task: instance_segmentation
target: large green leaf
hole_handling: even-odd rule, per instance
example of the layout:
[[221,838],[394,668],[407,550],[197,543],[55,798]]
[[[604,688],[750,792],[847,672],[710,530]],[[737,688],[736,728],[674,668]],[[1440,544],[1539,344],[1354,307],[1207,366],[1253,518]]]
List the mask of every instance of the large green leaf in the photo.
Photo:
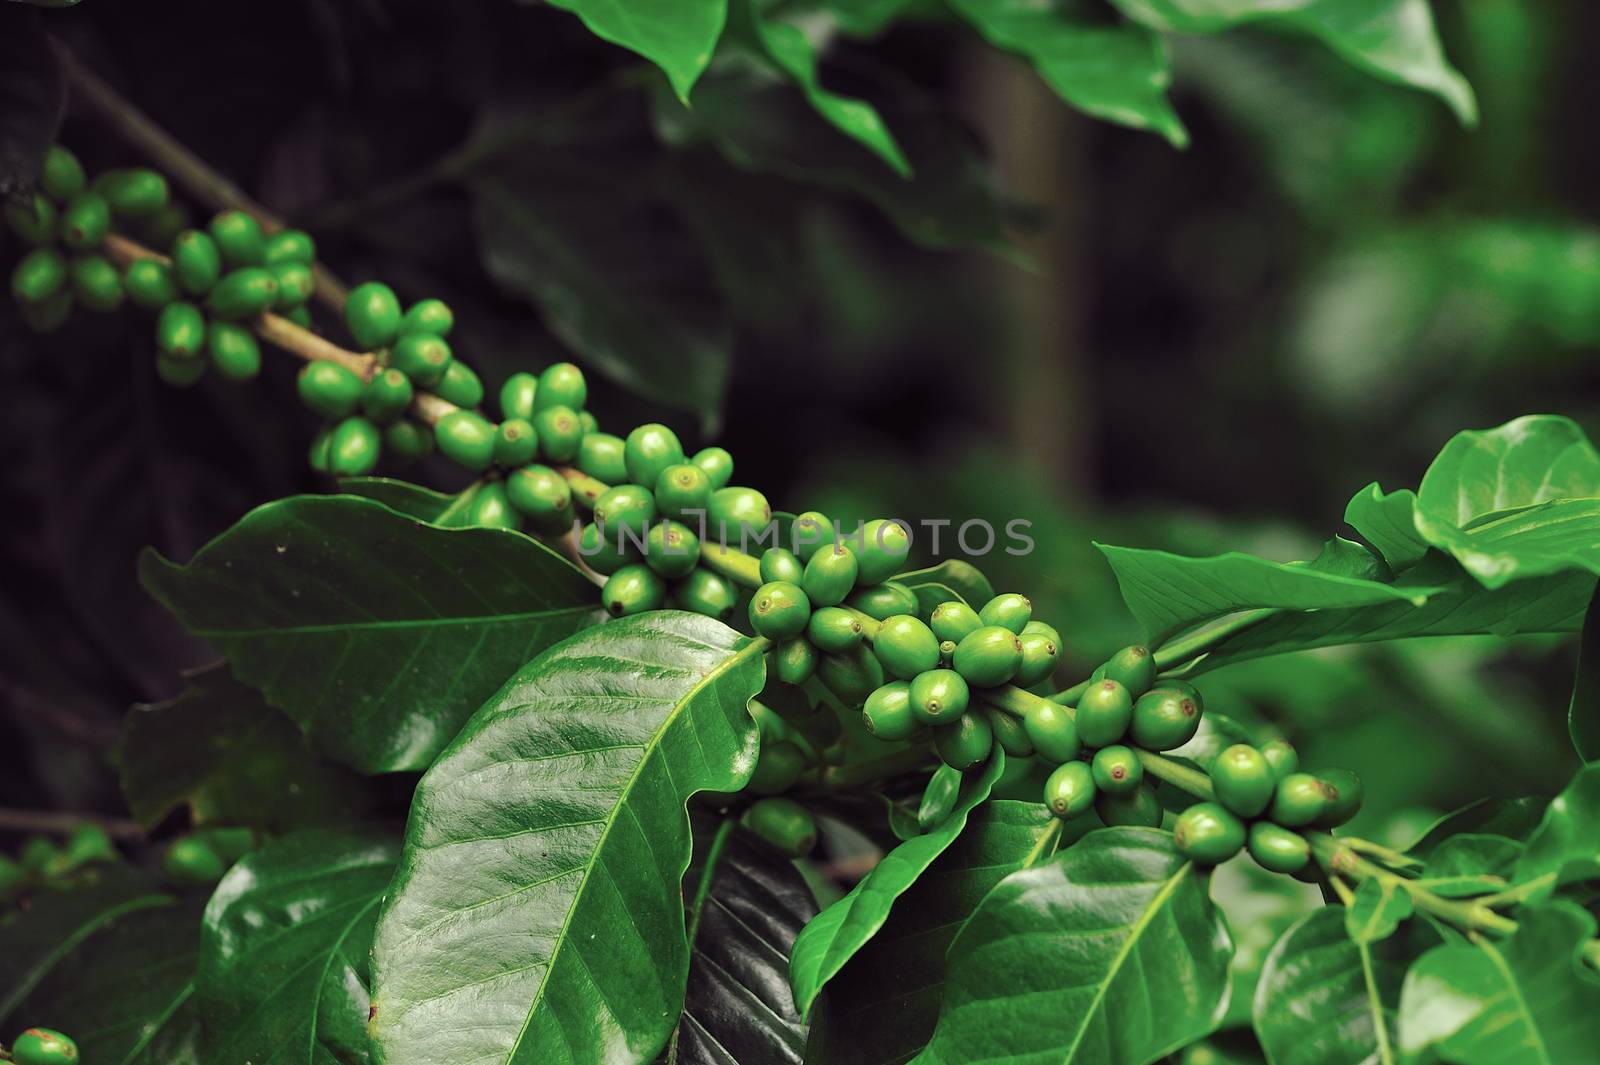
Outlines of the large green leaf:
[[1385,494],[1375,481],[1357,493],[1347,505],[1344,520],[1378,550],[1394,571],[1399,571],[1419,561],[1427,552],[1429,545],[1417,532],[1415,526],[1416,495],[1409,488]]
[[1411,1057],[1431,1051],[1455,1065],[1589,1065],[1600,1042],[1600,982],[1585,970],[1579,955],[1584,944],[1595,932],[1595,918],[1570,903],[1554,903],[1520,912],[1518,931],[1505,941],[1483,937],[1470,944],[1458,943],[1437,947],[1421,958],[1406,976],[1400,999],[1398,1025],[1400,1049]]
[[1569,705],[1569,730],[1575,749],[1586,762],[1600,761],[1600,592],[1591,598],[1583,625],[1577,672]]
[[747,639],[713,619],[677,612],[654,612],[615,621],[569,639],[532,661],[482,707],[423,778],[413,801],[403,860],[383,911],[375,946],[374,1039],[387,1062],[516,1062],[537,1065],[647,1059],[663,1047],[680,1011],[689,959],[680,886],[691,852],[686,800],[699,791],[737,791],[754,768],[758,737],[745,705],[763,687],[765,641]]
[[816,1008],[807,1058],[835,1065],[897,1065],[915,1055],[932,1035],[939,1012],[947,964],[946,951],[968,917],[996,884],[1019,867],[1054,819],[1045,806],[1037,802],[989,800],[973,811],[960,835],[906,891],[878,933],[858,951],[828,985]]
[[202,898],[179,896],[158,886],[150,877],[122,868],[97,868],[86,885],[40,893],[30,899],[26,911],[14,911],[0,927],[0,1027],[9,1037],[25,1027],[39,1025],[65,1030],[75,1038],[84,1062],[124,1065],[197,1065],[198,1019],[192,1000]]
[[262,699],[261,694],[235,681],[223,666],[191,675],[188,690],[179,698],[160,704],[134,707],[126,716],[116,756],[123,794],[134,817],[151,828],[178,806],[187,805],[195,822],[252,826],[276,832],[304,825],[348,818],[369,806],[362,776],[318,758],[289,719]]
[[727,16],[727,0],[548,0],[552,5],[575,13],[596,36],[629,49],[654,62],[665,73],[675,93],[686,105],[693,86],[709,62]]
[[1344,908],[1330,905],[1307,915],[1286,931],[1271,950],[1260,977],[1253,1005],[1253,1026],[1271,1065],[1392,1065],[1394,1015],[1406,966],[1387,945],[1371,948],[1354,943],[1346,932],[1347,917]]
[[1432,850],[1421,873],[1421,880],[1430,891],[1448,897],[1464,897],[1495,892],[1508,886],[1516,863],[1524,849],[1523,843],[1505,836],[1488,833],[1465,832],[1440,840]]
[[1155,131],[1180,148],[1187,144],[1188,136],[1166,96],[1171,80],[1167,47],[1159,35],[1142,26],[1106,17],[1080,0],[1047,0],[1043,3],[1012,0],[950,0],[954,10],[971,23],[992,46],[1024,56],[1045,82],[1066,102],[1092,116],[1136,128]]
[[1210,33],[1253,22],[1281,25],[1316,37],[1348,61],[1374,75],[1432,93],[1449,105],[1464,125],[1477,122],[1476,102],[1469,84],[1445,59],[1427,0],[1111,0],[1116,7],[1135,20],[1156,29],[1190,33]]
[[1513,876],[1520,885],[1538,881],[1544,886],[1533,897],[1547,896],[1561,883],[1574,879],[1600,877],[1600,763],[1581,768],[1568,786],[1550,802],[1515,866]]
[[[918,595],[919,602],[925,604],[924,613],[946,600],[943,594],[945,590],[953,591],[961,600],[978,610],[995,595],[991,581],[976,566],[959,559],[950,559],[936,565],[895,575],[893,580],[905,585]],[[934,589],[932,595],[924,595],[927,589]]]
[[364,772],[424,769],[476,707],[532,655],[597,619],[595,587],[572,564],[529,537],[502,529],[435,529],[370,500],[346,496],[299,496],[260,506],[199,551],[188,565],[178,566],[149,551],[140,558],[140,577],[147,588],[191,630],[225,653],[236,676],[290,715],[317,749]]
[[207,1062],[367,1063],[372,1059],[366,1028],[370,1002],[369,954],[378,907],[399,855],[398,840],[389,831],[374,829],[307,830],[287,835],[242,860],[220,882],[205,910],[196,987],[205,1022]]
[[791,955],[790,975],[795,1001],[802,1015],[808,1015],[820,991],[882,927],[898,900],[961,833],[972,810],[987,798],[1004,769],[1004,754],[997,745],[989,762],[980,771],[968,774],[952,812],[924,834],[906,841],[887,854],[845,897],[823,911],[800,933]]
[[931,1042],[915,1060],[920,1065],[966,1065],[973,1062],[1145,1065],[1212,1032],[1226,1008],[1232,942],[1224,923],[1207,896],[1205,878],[1175,848],[1170,834],[1157,829],[1114,828],[1093,832],[1049,861],[1009,875],[987,895],[949,947],[949,968],[941,1012]]
[[442,492],[399,479],[367,476],[339,478],[340,493],[370,498],[403,514],[423,521],[436,522],[459,497],[455,494]]

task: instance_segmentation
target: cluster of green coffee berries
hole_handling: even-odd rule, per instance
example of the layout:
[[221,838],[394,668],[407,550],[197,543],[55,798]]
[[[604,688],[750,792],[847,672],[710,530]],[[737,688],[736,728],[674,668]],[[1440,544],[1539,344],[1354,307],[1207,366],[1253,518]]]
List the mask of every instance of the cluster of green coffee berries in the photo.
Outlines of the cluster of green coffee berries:
[[74,1041],[66,1035],[53,1029],[33,1027],[19,1034],[14,1040],[7,1059],[15,1065],[75,1065],[79,1060],[79,1051]]
[[108,834],[96,824],[84,823],[69,833],[61,846],[45,836],[33,836],[26,839],[16,858],[0,853],[0,902],[8,901],[18,895],[38,887],[58,885],[75,873],[93,864],[116,860],[117,854]]

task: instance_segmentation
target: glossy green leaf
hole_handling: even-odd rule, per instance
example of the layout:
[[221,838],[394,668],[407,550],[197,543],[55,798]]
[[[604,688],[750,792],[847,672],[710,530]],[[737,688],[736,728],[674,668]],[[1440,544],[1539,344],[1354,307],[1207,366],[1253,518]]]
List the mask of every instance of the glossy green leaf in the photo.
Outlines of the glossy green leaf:
[[686,104],[694,84],[709,62],[727,17],[727,0],[548,0],[552,5],[576,14],[596,36],[640,54],[662,68],[678,98]]
[[931,829],[893,849],[839,901],[821,912],[800,934],[791,954],[790,976],[796,1004],[803,1016],[808,1015],[820,991],[883,926],[899,899],[961,833],[973,809],[985,800],[1004,769],[1004,755],[997,746],[990,760],[982,769],[967,774],[959,797],[951,813]]
[[1600,456],[1578,425],[1568,418],[1549,415],[1528,415],[1489,430],[1459,432],[1448,442],[1427,470],[1417,494],[1416,508],[1419,531],[1440,527],[1466,529],[1485,516],[1561,499],[1600,497]]
[[193,983],[199,939],[199,920],[204,898],[178,895],[160,886],[148,875],[117,867],[97,867],[87,883],[64,890],[41,892],[29,900],[26,912],[0,925],[0,1027],[7,1039],[27,1026],[41,1025],[68,1031],[78,1044],[83,1062],[110,1062],[119,1065],[197,1065],[198,1019],[193,1002]]
[[1538,883],[1541,889],[1532,894],[1533,899],[1548,896],[1559,884],[1574,880],[1600,877],[1600,765],[1588,765],[1580,770],[1566,788],[1550,802],[1515,866],[1514,877],[1518,884]]
[[1429,862],[1452,839],[1469,834],[1497,836],[1519,841],[1525,840],[1539,825],[1547,805],[1543,798],[1525,797],[1511,800],[1495,798],[1480,799],[1438,819],[1406,852],[1413,856]]
[[1431,892],[1448,897],[1463,897],[1494,892],[1505,888],[1510,882],[1514,866],[1525,848],[1521,842],[1504,836],[1486,833],[1463,832],[1444,839],[1433,848],[1421,873],[1421,880]]
[[1348,916],[1342,906],[1326,906],[1301,919],[1283,934],[1268,955],[1253,1001],[1253,1026],[1271,1065],[1393,1065],[1393,1017],[1406,964],[1387,943],[1373,949],[1353,942],[1347,933]]
[[1190,33],[1209,33],[1255,22],[1283,26],[1317,38],[1349,62],[1374,75],[1432,93],[1449,105],[1464,125],[1476,124],[1477,108],[1473,90],[1445,58],[1427,0],[1221,0],[1111,0],[1114,5],[1131,18],[1157,30]]
[[914,1061],[919,1065],[1050,1061],[1064,1065],[1148,1063],[1212,1032],[1225,1010],[1232,944],[1227,928],[1207,896],[1205,879],[1175,848],[1170,834],[1157,829],[1115,828],[1093,832],[1047,861],[1009,875],[986,896],[949,947],[949,968],[939,1020],[930,1043]]
[[482,707],[423,778],[413,802],[402,863],[384,908],[374,950],[374,1034],[383,1060],[394,1063],[445,1061],[563,1063],[647,1060],[664,1046],[680,1010],[689,960],[680,885],[691,854],[686,802],[696,791],[738,791],[754,768],[758,737],[745,703],[763,687],[765,641],[747,639],[713,619],[665,610],[619,619],[572,638],[534,659]]
[[470,713],[530,656],[597,619],[595,588],[570,562],[519,532],[486,529],[442,530],[420,523],[371,500],[345,496],[298,496],[258,507],[180,566],[147,551],[139,560],[144,586],[190,629],[228,656],[234,675],[293,717],[315,749],[367,773],[424,768],[453,736]]
[[1019,867],[1054,821],[1046,807],[1037,802],[989,800],[973,811],[960,835],[905,892],[878,933],[833,978],[817,1004],[806,1059],[836,1065],[896,1065],[909,1059],[927,1043],[937,1020],[947,964],[946,950],[970,914],[994,886]]
[[1578,666],[1569,707],[1569,730],[1575,750],[1586,763],[1600,760],[1600,591],[1592,597],[1583,625]]
[[1411,916],[1414,908],[1411,895],[1394,881],[1367,879],[1360,884],[1344,916],[1346,933],[1351,941],[1358,946],[1369,946],[1387,939],[1395,933],[1402,922]]
[[1600,982],[1584,970],[1580,955],[1583,945],[1595,932],[1595,918],[1571,904],[1556,903],[1520,912],[1518,932],[1503,941],[1484,937],[1471,944],[1461,943],[1438,947],[1422,957],[1406,976],[1400,1000],[1398,1026],[1400,1048],[1411,1057],[1430,1051],[1457,1065],[1588,1065],[1600,1043]]
[[1185,147],[1189,137],[1166,96],[1171,80],[1168,51],[1162,37],[1143,26],[1118,20],[1108,20],[1076,0],[1048,0],[1044,3],[1019,3],[1014,0],[951,0],[951,6],[994,47],[1021,55],[1062,99],[1089,115],[1131,127],[1159,133],[1175,146]]
[[188,690],[177,699],[162,704],[135,706],[126,716],[116,756],[123,794],[133,815],[148,829],[181,805],[187,805],[195,822],[250,826],[276,832],[310,824],[347,819],[368,808],[370,801],[363,777],[319,758],[285,714],[267,704],[258,692],[235,681],[223,666],[191,675]]
[[918,595],[919,603],[932,602],[927,611],[947,599],[934,599],[925,590],[934,590],[934,594],[942,595],[942,590],[953,591],[960,600],[978,610],[995,595],[993,586],[981,570],[964,560],[950,559],[930,567],[909,571],[896,575],[893,580],[906,586]]
[[1425,536],[1452,553],[1465,568],[1487,587],[1498,588],[1511,581],[1580,569],[1600,575],[1600,499],[1566,499],[1535,505],[1488,518],[1465,530],[1436,526],[1425,528]]
[[340,478],[338,482],[341,493],[372,499],[400,513],[423,521],[434,522],[459,498],[456,494],[442,492],[395,478],[375,477]]
[[1357,493],[1347,505],[1343,519],[1379,551],[1394,571],[1398,572],[1414,564],[1426,554],[1429,544],[1416,532],[1415,519],[1416,494],[1408,489],[1385,494],[1375,481]]

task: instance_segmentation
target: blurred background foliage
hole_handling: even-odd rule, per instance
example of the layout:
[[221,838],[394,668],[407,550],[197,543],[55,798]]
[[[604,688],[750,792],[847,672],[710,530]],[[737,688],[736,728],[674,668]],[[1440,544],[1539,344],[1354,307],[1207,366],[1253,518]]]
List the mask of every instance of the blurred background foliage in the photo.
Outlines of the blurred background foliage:
[[[1469,131],[1438,98],[1367,77],[1309,38],[1259,28],[1167,39],[1187,148],[1068,108],[1022,60],[991,48],[936,3],[804,0],[776,10],[820,49],[822,85],[875,106],[916,175],[908,179],[829,122],[747,32],[731,33],[684,108],[656,67],[596,39],[563,10],[509,0],[294,0],[245,25],[196,0],[121,0],[51,14],[50,29],[179,139],[318,239],[322,256],[348,280],[386,279],[407,299],[437,294],[457,308],[457,346],[490,381],[573,354],[592,374],[603,429],[663,418],[697,446],[715,439],[734,450],[739,475],[790,512],[1033,521],[1034,554],[976,559],[999,587],[1025,590],[1069,641],[1070,681],[1136,633],[1092,540],[1200,553],[1240,548],[1282,559],[1311,557],[1361,485],[1410,486],[1451,432],[1547,410],[1599,425],[1600,163],[1586,108],[1598,76],[1582,44],[1600,31],[1600,9],[1572,0],[1471,0],[1438,7],[1444,49],[1477,90],[1482,123]],[[303,463],[313,421],[294,401],[291,366],[273,363],[260,386],[170,393],[151,377],[151,342],[120,319],[81,321],[45,340],[23,333],[8,303],[0,313],[9,571],[0,616],[1,740],[33,756],[0,782],[0,805],[118,809],[106,758],[126,704],[169,696],[207,655],[136,587],[132,560],[144,543],[182,559],[257,502],[319,485]],[[1330,651],[1228,667],[1203,682],[1213,707],[1287,734],[1313,761],[1358,766],[1373,797],[1357,830],[1400,838],[1428,814],[1492,792],[1552,791],[1568,774],[1563,720],[1571,643],[1463,639]],[[93,170],[132,161],[132,151],[90,118],[71,112],[63,137]],[[1295,908],[1239,884],[1232,906]],[[444,486],[454,474],[442,463],[407,475]]]

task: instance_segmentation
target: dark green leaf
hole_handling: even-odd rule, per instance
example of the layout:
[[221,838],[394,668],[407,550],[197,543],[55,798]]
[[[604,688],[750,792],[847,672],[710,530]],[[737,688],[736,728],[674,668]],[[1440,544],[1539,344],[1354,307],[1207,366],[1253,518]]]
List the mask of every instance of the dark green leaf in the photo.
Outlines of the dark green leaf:
[[370,1000],[369,953],[378,910],[399,854],[398,841],[387,831],[375,830],[309,830],[285,836],[242,860],[222,879],[205,910],[196,987],[205,1022],[207,1062],[365,1063],[373,1060],[366,1030]]
[[932,602],[925,607],[925,612],[948,598],[935,599],[924,593],[931,589],[935,595],[943,596],[945,590],[954,592],[958,599],[978,610],[995,595],[992,584],[978,568],[962,560],[950,559],[933,566],[900,574],[892,579],[905,585],[918,595],[919,603]]
[[1600,590],[1592,597],[1583,625],[1578,667],[1569,707],[1569,730],[1575,748],[1581,758],[1588,762],[1600,760]]
[[1554,904],[1521,911],[1518,931],[1505,941],[1482,937],[1472,944],[1458,943],[1436,948],[1421,958],[1406,976],[1400,1000],[1398,1026],[1400,1048],[1409,1056],[1431,1051],[1457,1065],[1589,1065],[1600,1042],[1600,983],[1584,970],[1579,951],[1595,931],[1595,918],[1567,902]]
[[380,477],[352,477],[338,479],[341,493],[372,499],[404,515],[428,522],[436,522],[459,496],[441,492],[399,479]]
[[195,822],[252,826],[274,832],[311,824],[345,819],[368,808],[363,777],[319,759],[290,720],[263,700],[259,693],[236,682],[223,666],[192,675],[187,693],[167,703],[134,707],[125,719],[117,756],[122,791],[134,816],[146,827],[154,826],[179,805],[187,805]]
[[1414,857],[1428,861],[1452,839],[1460,835],[1475,834],[1505,837],[1517,841],[1525,840],[1538,827],[1547,804],[1543,799],[1527,797],[1511,800],[1492,798],[1481,799],[1446,815],[1433,824],[1416,843],[1406,849]]
[[1524,849],[1521,842],[1500,835],[1463,832],[1443,839],[1432,851],[1421,873],[1422,880],[1430,891],[1448,897],[1463,897],[1499,891],[1509,884],[1514,865]]
[[679,612],[653,612],[611,622],[568,640],[533,660],[480,709],[422,780],[414,799],[402,863],[383,912],[374,952],[374,1037],[388,1062],[596,1062],[647,1060],[663,1047],[680,1011],[689,959],[680,886],[691,852],[686,800],[697,791],[737,791],[754,768],[758,737],[745,705],[763,686],[765,641],[750,640],[712,619]]
[[1317,38],[1348,61],[1374,75],[1432,93],[1449,105],[1463,124],[1474,125],[1477,118],[1476,100],[1468,83],[1445,59],[1427,0],[1305,0],[1287,6],[1277,0],[1111,0],[1115,6],[1130,17],[1158,30],[1192,33],[1210,33],[1257,21],[1293,29]]
[[227,655],[235,676],[290,714],[318,750],[368,773],[421,768],[429,764],[474,709],[530,656],[597,619],[595,588],[571,563],[525,535],[499,529],[435,529],[370,500],[346,496],[299,496],[258,507],[180,567],[148,551],[139,561],[142,583],[191,630]]
[[790,976],[800,1014],[807,1015],[821,990],[884,925],[897,901],[960,834],[974,808],[985,800],[1004,769],[1004,756],[997,746],[990,761],[981,770],[968,774],[954,810],[933,828],[891,850],[844,898],[826,909],[804,928],[796,942],[791,957]]
[[687,104],[691,89],[708,64],[727,16],[727,0],[548,0],[552,5],[576,13],[596,36],[643,55],[662,69],[680,100]]
[[1561,883],[1600,876],[1600,763],[1582,768],[1564,790],[1550,802],[1515,866],[1514,877],[1518,884],[1538,883],[1541,888],[1530,897],[1539,898],[1547,896]]
[[1019,4],[1011,0],[951,0],[952,7],[995,47],[1022,55],[1035,69],[1041,78],[1068,103],[1094,117],[1161,134],[1177,147],[1187,145],[1188,136],[1166,96],[1171,80],[1167,48],[1159,35],[1140,25],[1102,17],[1079,0],[1050,0],[1046,3]]
[[1206,895],[1205,879],[1177,852],[1170,834],[1156,829],[1114,828],[1093,832],[1047,862],[1010,874],[986,896],[949,947],[949,969],[938,1023],[930,1043],[915,1060],[920,1065],[1049,1061],[1066,1065],[1150,1062],[1212,1032],[1226,1007],[1232,943],[1224,923]]
[[1408,488],[1386,495],[1375,481],[1356,494],[1347,505],[1344,520],[1380,552],[1394,571],[1400,571],[1419,561],[1426,554],[1429,545],[1417,533],[1414,522],[1416,495]]
[[0,7],[0,205],[31,190],[38,178],[44,154],[58,131],[66,101],[65,85],[40,13],[25,7]]
[[1414,909],[1411,895],[1395,881],[1370,878],[1360,884],[1345,916],[1345,930],[1350,940],[1358,946],[1368,947],[1391,937],[1403,921],[1410,917]]

